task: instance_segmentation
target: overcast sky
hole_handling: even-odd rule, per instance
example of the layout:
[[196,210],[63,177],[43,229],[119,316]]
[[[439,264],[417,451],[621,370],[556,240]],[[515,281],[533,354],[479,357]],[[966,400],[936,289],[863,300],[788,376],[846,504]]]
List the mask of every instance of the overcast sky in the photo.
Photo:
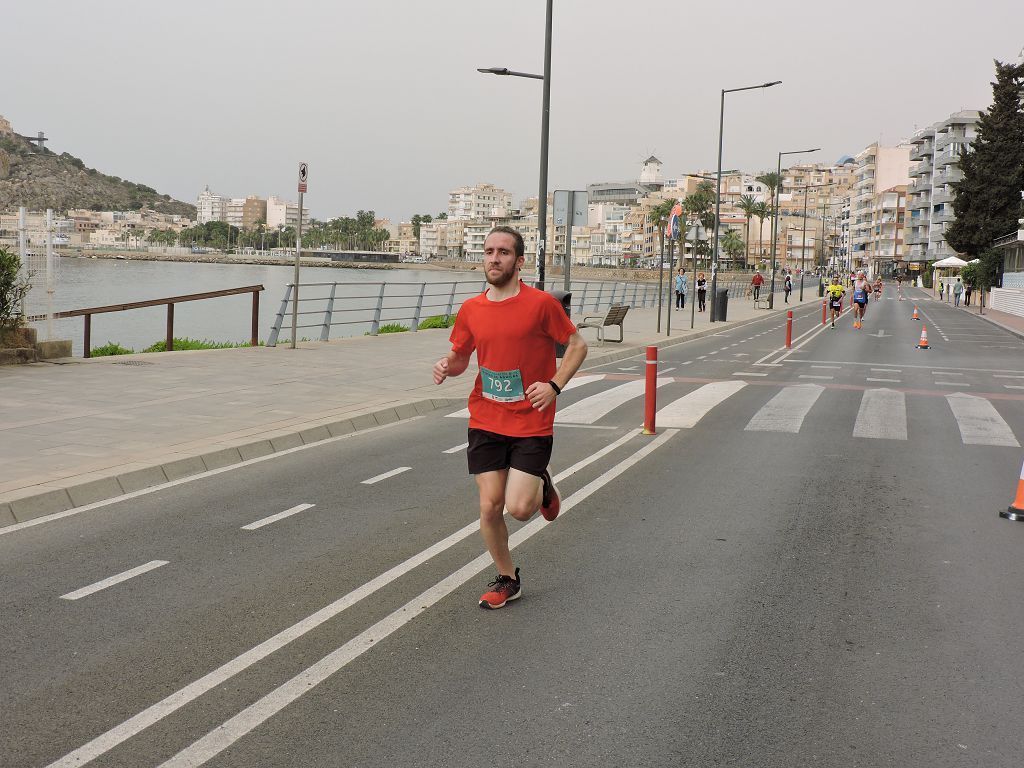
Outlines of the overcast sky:
[[[4,4],[0,111],[23,135],[45,131],[55,152],[69,152],[104,172],[148,185],[190,203],[204,186],[228,196],[277,194],[294,200],[297,162],[310,163],[308,206],[318,219],[369,209],[397,221],[446,209],[449,189],[488,180],[511,191],[516,201],[538,192],[541,81],[478,74],[475,68],[493,66],[542,73],[545,0],[201,0],[155,3],[136,0],[37,0]],[[1016,61],[1024,42],[1023,0],[916,0],[806,1],[554,0],[549,189],[582,189],[590,182],[636,179],[642,160],[655,153],[669,176],[716,166],[719,90],[779,79],[781,87],[727,95],[724,166],[757,171],[775,167],[777,151],[822,146],[813,158],[831,162],[876,140],[891,144],[959,109],[985,109],[991,101],[992,60]]]

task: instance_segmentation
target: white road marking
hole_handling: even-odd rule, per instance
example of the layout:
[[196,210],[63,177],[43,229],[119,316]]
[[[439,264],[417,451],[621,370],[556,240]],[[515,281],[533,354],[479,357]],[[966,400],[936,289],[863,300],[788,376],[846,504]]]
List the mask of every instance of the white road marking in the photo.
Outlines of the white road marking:
[[448,454],[454,454],[468,448],[468,442],[452,447],[442,452]]
[[733,353],[733,356],[738,357],[742,357],[749,356],[749,354],[747,353]]
[[[323,624],[366,597],[371,595],[479,530],[479,521],[473,521],[444,539],[394,567],[309,616],[146,709],[48,766],[46,768],[77,768],[106,753],[266,657]],[[553,480],[558,483],[607,455],[640,434],[641,430],[635,429],[555,476]],[[637,452],[645,455],[676,433],[670,430]],[[622,474],[617,467],[600,478]],[[562,502],[562,514],[566,511],[568,503],[574,496]]]
[[838,370],[841,369],[841,366],[835,365],[811,365],[810,367],[813,369],[834,369]]
[[619,367],[618,370],[621,371],[630,371],[637,370],[639,366],[631,366],[629,367]]
[[167,564],[169,561],[155,560],[142,565],[74,591],[61,596],[61,599],[72,601],[92,594]]
[[748,431],[758,431],[798,433],[807,414],[824,390],[822,386],[811,384],[786,386],[754,415],[745,428]]
[[833,376],[821,375],[802,374],[797,377],[803,379],[826,380],[832,380],[836,377]]
[[298,505],[282,512],[280,512],[241,527],[242,530],[255,530],[308,509],[312,508],[316,505],[307,503]]
[[965,444],[1019,447],[1019,444],[1009,426],[998,413],[992,403],[986,399],[966,394],[955,393],[945,396],[960,429],[962,439]]
[[[493,564],[489,554],[484,553],[416,597],[236,715],[162,764],[160,768],[194,768],[205,763],[302,696],[435,604],[449,595],[479,573]],[[561,515],[565,514],[671,439],[678,432],[668,429],[638,451],[562,502]],[[543,529],[547,523],[541,518],[537,518],[521,528],[509,538],[509,548],[513,549]]]
[[745,387],[746,383],[742,381],[721,381],[709,383],[668,404],[657,412],[655,422],[658,426],[673,428],[692,428],[713,408]]
[[360,482],[362,484],[371,485],[381,481],[405,472],[411,470],[411,467],[400,467],[370,478]]
[[424,416],[416,416],[407,419],[298,446],[226,466],[171,481],[61,512],[43,516],[31,520],[0,528],[0,536],[9,535],[27,528],[59,520],[93,510],[178,486],[263,462],[278,460],[280,457],[322,446],[356,438],[424,418]]
[[902,373],[902,369],[880,368],[871,368],[871,372],[890,374],[897,374]]
[[1019,390],[1020,390],[1024,389],[1024,386],[1012,385],[1007,385],[1003,384],[1004,388]]
[[934,370],[930,372],[934,375],[943,376],[963,376],[963,373],[958,373],[946,371],[934,371]]
[[[642,379],[625,383],[591,396],[585,398],[567,407],[556,412],[555,423],[560,424],[574,423],[579,424],[592,424],[618,407],[633,399],[643,396],[646,385],[646,381]],[[656,386],[660,387],[672,382],[668,378],[659,378]]]
[[731,375],[736,376],[764,377],[770,375],[766,372],[735,372]]
[[901,381],[900,379],[884,378],[878,378],[866,377],[865,381],[870,382],[900,383]]
[[659,374],[663,375],[673,371],[677,369],[674,367],[669,367],[671,368],[667,368],[659,370]]
[[907,423],[905,397],[904,393],[885,388],[865,390],[853,431],[853,437],[880,439],[907,440]]
[[940,386],[947,386],[961,388],[965,388],[973,385],[961,382],[957,382],[935,381],[933,385]]
[[993,374],[993,378],[999,378],[1020,379],[1024,379],[1024,375],[1007,375]]

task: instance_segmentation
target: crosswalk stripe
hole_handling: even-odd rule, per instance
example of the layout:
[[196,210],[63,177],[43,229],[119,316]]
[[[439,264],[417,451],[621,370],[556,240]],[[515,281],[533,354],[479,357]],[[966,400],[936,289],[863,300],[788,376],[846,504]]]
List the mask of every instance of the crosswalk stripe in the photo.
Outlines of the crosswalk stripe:
[[[570,380],[569,384],[563,388],[563,392],[574,389],[598,381],[605,379],[605,374],[592,374],[590,375],[583,375],[577,376]],[[446,415],[447,418],[455,418],[468,419],[470,414],[468,407]]]
[[[556,412],[555,423],[592,424],[616,408],[631,400],[643,396],[646,384],[645,380],[631,381],[590,396]],[[656,386],[661,387],[671,382],[670,378],[659,378]]]
[[785,387],[754,415],[745,428],[748,431],[760,431],[798,433],[807,414],[824,390],[823,386],[812,384],[799,384]]
[[945,397],[959,426],[963,442],[970,445],[989,445],[1019,447],[1019,444],[1009,426],[998,413],[990,401],[983,398],[961,393],[953,393]]
[[863,395],[853,433],[854,437],[881,439],[907,440],[907,421],[905,397],[904,393],[886,388],[866,390]]
[[668,404],[657,412],[656,419],[657,426],[667,428],[692,428],[713,408],[746,386],[746,382],[733,380],[709,383]]

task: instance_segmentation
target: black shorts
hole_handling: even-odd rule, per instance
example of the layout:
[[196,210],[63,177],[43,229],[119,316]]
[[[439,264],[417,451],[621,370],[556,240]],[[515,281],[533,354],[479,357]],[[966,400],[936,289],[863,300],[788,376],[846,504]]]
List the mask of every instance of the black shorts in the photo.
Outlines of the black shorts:
[[469,473],[474,475],[492,471],[497,471],[513,468],[531,475],[541,477],[549,464],[552,451],[553,436],[510,437],[478,429],[470,428],[468,432],[469,443],[467,453]]
[[854,303],[856,304],[863,309],[866,307],[867,303],[868,303],[866,299],[862,301],[855,301]]

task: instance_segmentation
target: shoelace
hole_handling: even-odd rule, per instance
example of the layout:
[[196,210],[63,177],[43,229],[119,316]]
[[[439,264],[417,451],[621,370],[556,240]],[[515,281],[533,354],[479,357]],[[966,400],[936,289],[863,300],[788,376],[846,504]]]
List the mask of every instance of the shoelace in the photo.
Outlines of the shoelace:
[[494,588],[496,591],[504,586],[505,587],[513,587],[515,582],[513,578],[500,573],[496,579],[488,584],[488,587]]

